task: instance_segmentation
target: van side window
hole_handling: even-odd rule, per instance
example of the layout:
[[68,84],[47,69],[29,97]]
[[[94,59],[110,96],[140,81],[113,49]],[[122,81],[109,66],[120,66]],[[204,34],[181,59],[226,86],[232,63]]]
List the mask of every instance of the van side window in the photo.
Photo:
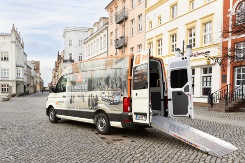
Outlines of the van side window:
[[133,73],[133,90],[146,89],[148,88],[148,64],[146,63],[135,67],[134,66]]
[[182,70],[177,70],[171,71],[171,83],[170,83],[172,88],[181,88],[188,82],[187,69],[180,69]]
[[62,92],[66,92],[66,90],[67,78],[64,76],[62,76],[59,80],[56,86],[56,93]]

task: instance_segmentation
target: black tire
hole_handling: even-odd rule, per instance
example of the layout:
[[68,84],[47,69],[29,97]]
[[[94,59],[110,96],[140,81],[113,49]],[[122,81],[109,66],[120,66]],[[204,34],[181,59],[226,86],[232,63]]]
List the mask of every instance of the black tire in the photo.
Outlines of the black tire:
[[96,116],[95,121],[97,131],[101,134],[106,135],[110,133],[110,128],[111,128],[108,117],[107,117],[105,113],[100,113]]
[[49,110],[49,119],[51,123],[57,123],[58,121],[58,117],[57,119],[56,113],[53,107],[52,106]]

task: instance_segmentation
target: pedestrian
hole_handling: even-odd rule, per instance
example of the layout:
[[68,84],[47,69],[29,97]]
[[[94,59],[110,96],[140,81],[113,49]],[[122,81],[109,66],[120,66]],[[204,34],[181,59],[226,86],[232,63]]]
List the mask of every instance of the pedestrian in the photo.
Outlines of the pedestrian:
[[42,88],[42,92],[43,94],[43,90]]

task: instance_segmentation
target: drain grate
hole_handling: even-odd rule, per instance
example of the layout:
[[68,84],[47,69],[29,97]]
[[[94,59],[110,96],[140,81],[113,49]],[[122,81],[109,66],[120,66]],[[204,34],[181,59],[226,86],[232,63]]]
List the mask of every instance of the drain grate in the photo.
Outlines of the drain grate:
[[98,131],[92,130],[91,130],[94,134],[98,136],[100,139],[109,144],[118,143],[124,143],[122,144],[127,143],[128,143],[135,142],[129,138],[128,137],[128,136],[118,134],[114,135],[102,135],[97,132]]

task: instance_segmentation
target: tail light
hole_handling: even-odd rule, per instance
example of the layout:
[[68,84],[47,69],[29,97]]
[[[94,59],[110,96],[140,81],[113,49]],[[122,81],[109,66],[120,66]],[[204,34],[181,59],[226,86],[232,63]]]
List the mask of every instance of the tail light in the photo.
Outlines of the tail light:
[[123,112],[131,112],[130,103],[130,98],[128,97],[123,97]]

